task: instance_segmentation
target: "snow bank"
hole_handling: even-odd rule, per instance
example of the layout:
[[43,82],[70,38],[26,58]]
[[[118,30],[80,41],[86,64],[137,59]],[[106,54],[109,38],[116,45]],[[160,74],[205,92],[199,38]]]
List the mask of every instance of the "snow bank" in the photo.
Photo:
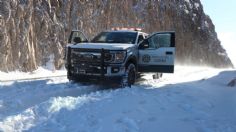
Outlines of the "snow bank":
[[63,69],[55,71],[49,69],[45,67],[46,68],[40,67],[38,69],[32,72],[25,72],[27,73],[23,72],[17,71],[7,73],[5,72],[1,72],[0,70],[0,83],[1,81],[12,80],[22,79],[37,78],[42,77],[53,76],[57,76],[66,75],[66,73],[65,69]]

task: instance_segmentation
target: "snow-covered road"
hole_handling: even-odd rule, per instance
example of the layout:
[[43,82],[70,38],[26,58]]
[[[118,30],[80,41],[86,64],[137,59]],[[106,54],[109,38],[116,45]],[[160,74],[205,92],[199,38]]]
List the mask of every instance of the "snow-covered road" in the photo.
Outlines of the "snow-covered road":
[[[178,66],[176,70],[175,74],[164,74],[163,78],[159,80],[153,80],[150,75],[144,76],[145,80],[129,88],[112,89],[99,87],[94,85],[85,85],[68,82],[67,77],[55,77],[44,79],[21,81],[0,82],[0,131],[59,131],[106,132],[121,132],[125,131],[132,132],[141,132],[145,131],[152,132],[160,131],[171,132],[175,131],[188,132],[236,132],[236,87],[227,87],[227,83],[232,79],[236,77],[236,70],[222,70],[209,68],[189,67]],[[53,73],[49,71],[41,69],[32,73],[0,73],[0,80],[18,79],[22,78],[39,77],[51,75],[64,75],[65,71],[57,71]]]

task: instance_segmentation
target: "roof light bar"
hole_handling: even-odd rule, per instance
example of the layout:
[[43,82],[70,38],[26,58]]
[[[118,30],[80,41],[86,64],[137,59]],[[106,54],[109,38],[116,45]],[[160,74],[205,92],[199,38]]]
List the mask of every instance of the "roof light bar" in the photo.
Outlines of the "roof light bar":
[[114,31],[119,30],[126,30],[137,31],[141,31],[143,29],[139,28],[130,28],[118,27],[114,27],[110,29],[112,30],[116,30]]

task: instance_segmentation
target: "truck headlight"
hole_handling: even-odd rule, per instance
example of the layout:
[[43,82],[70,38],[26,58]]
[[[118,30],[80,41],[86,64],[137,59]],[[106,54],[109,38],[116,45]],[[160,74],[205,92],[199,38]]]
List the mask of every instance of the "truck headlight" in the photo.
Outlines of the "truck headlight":
[[126,51],[110,51],[110,52],[105,54],[105,62],[116,63],[122,63],[124,60],[126,56]]
[[126,56],[126,52],[124,51],[119,51],[115,53],[114,61],[115,63],[119,63],[123,62]]

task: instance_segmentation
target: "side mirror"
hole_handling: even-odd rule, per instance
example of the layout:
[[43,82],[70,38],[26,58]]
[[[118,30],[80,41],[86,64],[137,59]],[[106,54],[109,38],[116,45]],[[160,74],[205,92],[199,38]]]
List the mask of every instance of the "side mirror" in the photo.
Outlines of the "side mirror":
[[81,43],[82,41],[80,37],[76,37],[72,40],[76,43]]
[[146,39],[140,43],[139,48],[140,49],[144,49],[149,48],[149,45],[147,40]]

